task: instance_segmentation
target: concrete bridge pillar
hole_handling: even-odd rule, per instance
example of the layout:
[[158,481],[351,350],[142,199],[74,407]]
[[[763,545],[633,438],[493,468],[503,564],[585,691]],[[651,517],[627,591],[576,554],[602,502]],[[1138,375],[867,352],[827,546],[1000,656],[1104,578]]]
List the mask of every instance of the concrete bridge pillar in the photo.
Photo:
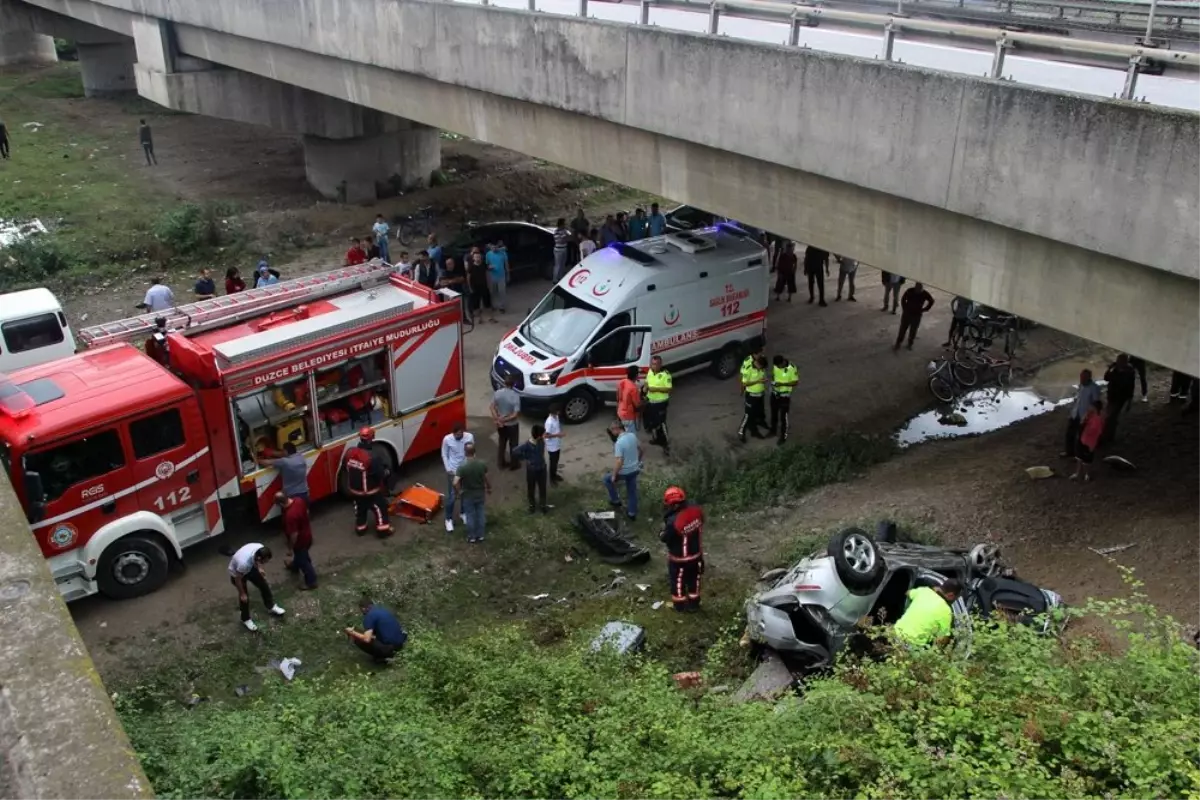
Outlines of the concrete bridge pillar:
[[372,202],[380,196],[427,182],[440,163],[440,135],[437,129],[282,82],[166,52],[164,44],[169,38],[159,34],[160,28],[147,28],[145,36],[134,30],[137,48],[136,81],[139,95],[175,110],[255,124],[302,136],[309,183],[327,198],[353,203]]
[[132,38],[118,43],[77,44],[84,93],[86,97],[101,97],[137,91],[134,67],[137,57]]
[[325,197],[343,202],[362,203],[372,202],[380,196],[427,183],[432,172],[440,166],[440,135],[437,129],[395,117],[386,117],[385,121],[392,130],[374,135],[340,139],[309,135],[303,136],[306,174],[309,183]]
[[27,30],[12,30],[7,32],[0,32],[0,66],[19,64],[52,64],[58,61],[54,38]]

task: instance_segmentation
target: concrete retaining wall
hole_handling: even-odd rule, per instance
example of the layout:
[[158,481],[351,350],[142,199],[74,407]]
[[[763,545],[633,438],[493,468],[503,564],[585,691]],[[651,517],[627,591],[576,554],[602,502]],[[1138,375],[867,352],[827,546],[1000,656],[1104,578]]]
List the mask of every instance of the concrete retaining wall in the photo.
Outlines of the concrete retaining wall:
[[149,798],[152,792],[110,703],[107,694],[52,579],[5,474],[0,471],[0,798]]

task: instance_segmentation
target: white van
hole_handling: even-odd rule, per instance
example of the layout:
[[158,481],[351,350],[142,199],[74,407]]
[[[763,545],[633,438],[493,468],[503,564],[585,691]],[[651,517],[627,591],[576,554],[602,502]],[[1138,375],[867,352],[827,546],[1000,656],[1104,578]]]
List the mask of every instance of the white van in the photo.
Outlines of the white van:
[[491,380],[495,388],[511,375],[525,412],[538,413],[556,401],[562,405],[562,418],[569,423],[581,423],[606,403],[615,403],[617,385],[632,364],[645,374],[651,355],[661,355],[668,370],[679,373],[707,367],[724,380],[737,374],[745,353],[764,342],[768,296],[768,269],[765,249],[737,226],[722,224],[714,228],[681,232],[600,248],[564,276],[518,327],[502,338],[492,363]]
[[8,373],[17,369],[50,361],[75,353],[75,340],[60,303],[52,292],[44,287],[0,295],[0,373]]

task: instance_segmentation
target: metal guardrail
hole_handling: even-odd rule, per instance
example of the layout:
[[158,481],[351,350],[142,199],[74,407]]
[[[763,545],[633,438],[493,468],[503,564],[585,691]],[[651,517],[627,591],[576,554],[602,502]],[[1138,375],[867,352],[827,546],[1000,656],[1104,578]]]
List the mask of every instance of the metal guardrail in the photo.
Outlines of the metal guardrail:
[[[708,34],[719,35],[719,20],[724,16],[790,25],[789,45],[798,47],[801,30],[828,21],[844,26],[879,30],[883,36],[882,59],[892,62],[895,41],[905,31],[942,37],[989,43],[994,49],[989,78],[1002,79],[1006,54],[1013,49],[1054,54],[1067,54],[1119,62],[1125,67],[1125,80],[1120,99],[1134,100],[1138,74],[1143,70],[1170,67],[1193,70],[1200,69],[1200,53],[1179,51],[1009,30],[997,27],[847,10],[772,0],[625,0],[578,0],[577,15],[586,18],[589,2],[629,5],[637,5],[640,10],[638,24],[649,25],[650,9],[665,9],[708,14]],[[536,0],[528,0],[528,10],[537,11]],[[1152,1],[1150,7],[1153,15],[1156,3]],[[490,0],[479,0],[486,6]]]

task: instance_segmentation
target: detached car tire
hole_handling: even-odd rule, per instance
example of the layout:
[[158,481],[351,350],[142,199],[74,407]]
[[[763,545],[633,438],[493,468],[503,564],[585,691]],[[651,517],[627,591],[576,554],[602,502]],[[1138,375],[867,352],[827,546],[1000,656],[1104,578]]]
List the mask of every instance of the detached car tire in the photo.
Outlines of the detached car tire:
[[873,538],[866,531],[856,528],[850,528],[840,532],[831,539],[827,552],[833,560],[839,578],[847,589],[856,594],[868,594],[879,587],[886,573],[886,564]]
[[100,592],[111,599],[129,599],[151,593],[159,588],[167,581],[169,570],[169,557],[166,550],[154,537],[134,534],[120,539],[108,546],[100,557],[96,577]]

